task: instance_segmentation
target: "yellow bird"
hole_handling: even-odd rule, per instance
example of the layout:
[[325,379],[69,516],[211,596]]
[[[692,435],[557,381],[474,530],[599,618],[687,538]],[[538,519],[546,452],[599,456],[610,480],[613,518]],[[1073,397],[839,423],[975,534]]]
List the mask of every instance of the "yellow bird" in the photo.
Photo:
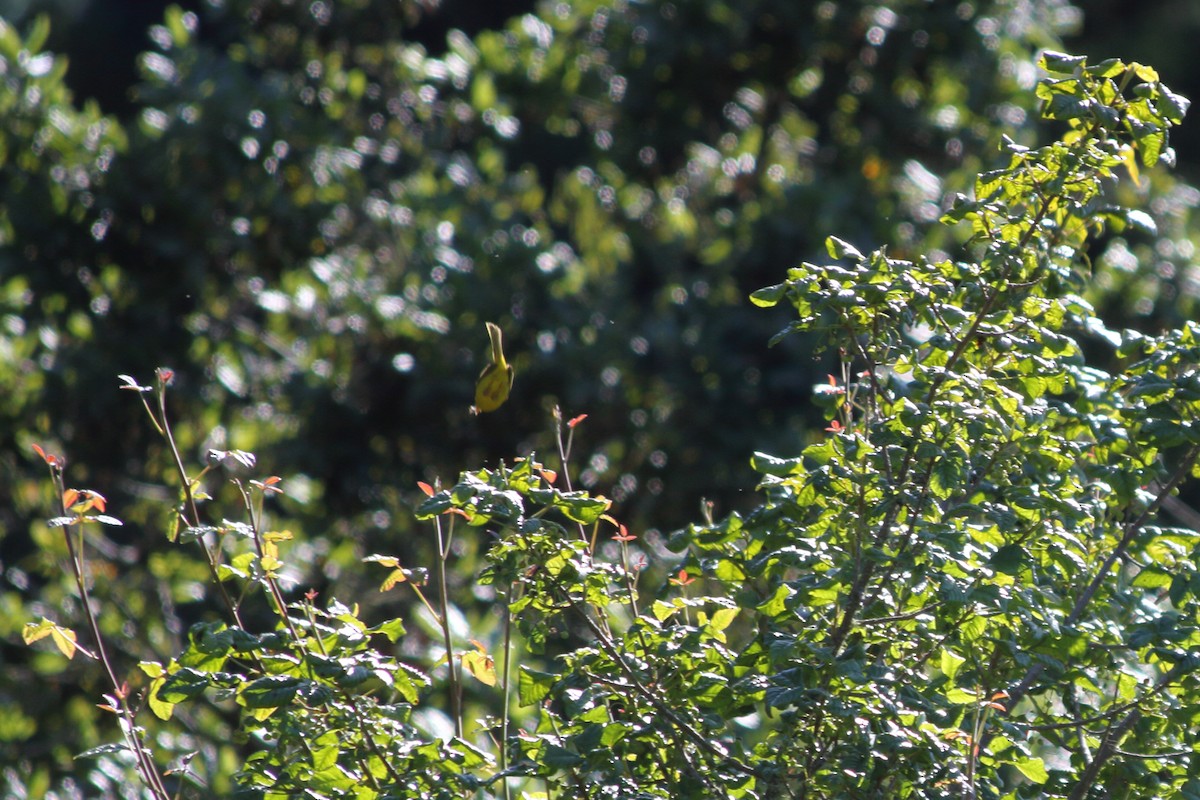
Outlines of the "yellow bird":
[[507,400],[514,380],[514,367],[506,362],[503,350],[501,329],[496,325],[488,321],[486,325],[491,347],[491,363],[485,366],[477,380],[474,405],[470,411],[475,414],[497,410]]

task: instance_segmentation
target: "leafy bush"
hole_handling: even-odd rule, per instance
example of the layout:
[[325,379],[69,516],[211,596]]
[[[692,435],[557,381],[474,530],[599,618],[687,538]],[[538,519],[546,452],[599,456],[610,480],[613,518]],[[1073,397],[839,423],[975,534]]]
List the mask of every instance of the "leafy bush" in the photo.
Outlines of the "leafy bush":
[[[426,595],[427,574],[386,553],[366,559],[387,569],[383,587],[409,586],[419,598],[436,645],[390,618],[372,624],[337,600],[286,599],[290,534],[268,529],[263,500],[283,488],[277,479],[230,478],[244,521],[205,521],[209,473],[254,467],[249,453],[215,451],[203,473],[191,476],[175,448],[165,402],[171,375],[161,370],[151,387],[126,378],[175,456],[182,493],[175,539],[200,545],[228,611],[225,623],[198,622],[175,659],[141,664],[148,685],[132,691],[112,671],[108,708],[122,718],[125,743],[93,754],[132,757],[151,796],[169,798],[177,781],[214,782],[221,767],[200,759],[160,775],[136,712],[142,702],[164,723],[194,706],[232,715],[243,753],[236,780],[247,797],[804,797],[1108,797],[1116,785],[1130,796],[1188,797],[1200,790],[1195,755],[1198,590],[1195,531],[1169,526],[1162,515],[1185,480],[1200,473],[1200,325],[1154,334],[1111,330],[1083,298],[1090,244],[1118,230],[1153,225],[1144,213],[1112,202],[1114,182],[1171,158],[1166,135],[1188,106],[1143,65],[1050,54],[1037,90],[1046,118],[1067,128],[1061,139],[1035,150],[1007,140],[1003,167],[982,174],[943,219],[970,229],[969,258],[899,257],[828,239],[829,264],[804,263],[752,297],[760,307],[789,303],[798,317],[784,332],[814,333],[840,366],[814,394],[829,422],[825,437],[791,459],[759,453],[761,504],[751,512],[689,526],[666,543],[682,560],[664,585],[645,579],[645,560],[671,558],[615,519],[609,499],[574,489],[570,453],[581,418],[554,424],[557,469],[532,458],[465,473],[452,487],[426,486],[418,514],[436,534],[436,594]],[[64,503],[58,516],[89,620],[85,525],[112,522],[99,495],[65,488],[61,459],[43,452]],[[473,593],[494,602],[501,615],[487,642],[457,624],[446,573],[464,540],[486,553]],[[51,638],[65,654],[76,652],[75,634],[48,619],[27,627],[28,639]],[[258,628],[242,618],[253,604],[276,622]]]

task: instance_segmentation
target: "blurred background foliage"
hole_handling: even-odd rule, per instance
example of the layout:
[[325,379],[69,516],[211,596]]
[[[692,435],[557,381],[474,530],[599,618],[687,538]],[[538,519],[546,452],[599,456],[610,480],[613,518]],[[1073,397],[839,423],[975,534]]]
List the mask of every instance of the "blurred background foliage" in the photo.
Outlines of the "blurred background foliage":
[[[95,543],[94,578],[105,625],[126,664],[171,655],[188,623],[207,616],[201,564],[164,541],[176,492],[169,461],[132,396],[117,390],[119,372],[147,380],[160,364],[176,370],[172,410],[181,447],[200,464],[207,448],[251,450],[289,489],[271,523],[294,530],[308,573],[291,575],[294,585],[370,605],[384,601],[357,559],[380,549],[428,564],[430,534],[411,518],[417,483],[533,452],[556,468],[552,410],[589,416],[577,429],[571,463],[579,485],[614,498],[614,512],[654,553],[665,534],[697,518],[702,499],[723,513],[753,505],[752,451],[795,454],[822,420],[807,398],[826,370],[798,337],[769,350],[766,342],[788,319],[750,306],[745,297],[799,260],[819,258],[827,234],[901,256],[957,249],[952,232],[935,225],[948,196],[994,162],[1001,135],[1033,141],[1034,57],[1042,46],[1152,63],[1177,92],[1197,96],[1189,58],[1200,15],[1194,4],[1003,0],[954,3],[762,0],[520,2],[317,0],[195,0],[177,5],[109,0],[0,0],[0,427],[0,592],[0,783],[7,796],[121,796],[121,769],[114,761],[73,762],[73,754],[114,738],[96,710],[98,671],[20,642],[20,625],[43,614],[72,625],[74,597],[63,580],[61,543],[45,526],[48,484],[32,442],[69,457],[68,484],[100,490],[127,525]],[[1188,215],[1197,202],[1197,129],[1185,124],[1176,140],[1181,169],[1149,172],[1113,191],[1154,191],[1156,230],[1115,231],[1095,250],[1093,299],[1114,324],[1152,328],[1193,316],[1200,285]],[[485,320],[500,323],[517,376],[511,401],[493,415],[470,416],[474,379],[486,360]],[[230,735],[218,710],[187,719],[162,746],[228,765]],[[463,609],[472,635],[483,638],[494,623],[483,601]],[[471,598],[471,543],[461,554],[459,597]]]

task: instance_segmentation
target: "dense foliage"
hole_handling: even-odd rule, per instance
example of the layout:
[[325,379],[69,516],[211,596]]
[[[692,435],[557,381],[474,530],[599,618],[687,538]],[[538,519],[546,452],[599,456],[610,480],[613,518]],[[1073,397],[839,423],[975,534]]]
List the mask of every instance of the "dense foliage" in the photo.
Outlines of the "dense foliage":
[[[3,25],[0,284],[5,485],[0,756],[9,793],[118,795],[141,783],[95,703],[101,695],[159,760],[167,752],[187,757],[157,780],[148,760],[143,785],[184,775],[226,794],[237,771],[247,785],[461,796],[500,789],[497,770],[636,795],[1083,792],[1099,781],[1184,787],[1191,567],[1184,534],[1152,527],[1189,464],[1188,326],[1117,349],[1092,308],[1179,325],[1195,288],[1186,215],[1195,191],[1155,168],[1184,104],[1147,67],[1068,62],[1039,100],[1073,131],[1055,146],[1032,147],[1036,50],[1075,17],[1066,3],[553,3],[434,52],[405,38],[420,16],[416,5],[233,1],[201,13],[170,10],[143,58],[136,117],[122,122],[74,105],[62,85],[63,61],[40,51],[44,26],[23,36]],[[487,358],[484,320],[499,321],[518,375],[509,404],[487,416],[468,414],[475,377]],[[47,527],[47,493],[31,444],[68,456],[70,484],[98,489],[123,527],[75,524],[96,513],[96,495],[73,495]],[[886,253],[833,245],[841,264],[797,267],[760,305],[795,305],[798,335],[763,348],[786,317],[744,299],[786,265],[814,257],[829,231],[855,242],[887,242]],[[407,635],[359,559],[369,553],[420,590],[415,564],[440,566],[439,597],[418,595]],[[173,388],[155,379],[157,436],[115,375],[174,367]],[[412,513],[418,481],[492,464],[433,494],[416,516],[479,527],[434,535]],[[947,189],[967,189],[1001,146],[1010,160],[937,226]],[[285,478],[268,514],[247,449]],[[61,652],[107,640],[111,676]],[[808,432],[820,415],[800,400],[818,371],[829,434]],[[1151,191],[1153,217],[1121,210]],[[216,450],[200,484],[190,465]]]
[[[281,585],[290,533],[264,528],[264,499],[282,491],[279,479],[234,479],[246,520],[206,523],[204,476],[222,465],[254,468],[247,452],[212,452],[209,467],[192,477],[175,450],[184,499],[173,539],[200,544],[230,618],[193,625],[178,657],[139,665],[150,681],[139,696],[161,721],[201,696],[236,710],[249,753],[235,776],[247,797],[630,797],[1107,797],[1115,784],[1137,797],[1194,795],[1198,603],[1195,531],[1160,525],[1159,511],[1187,478],[1200,475],[1198,325],[1151,336],[1110,330],[1077,291],[1087,278],[1086,246],[1096,235],[1150,222],[1145,213],[1113,204],[1105,190],[1120,169],[1132,179],[1170,153],[1166,134],[1189,106],[1144,66],[1048,53],[1040,64],[1050,76],[1037,87],[1046,118],[1067,123],[1062,139],[1034,150],[1008,140],[1005,167],[983,173],[943,220],[971,228],[968,260],[863,254],[838,237],[827,240],[832,264],[803,264],[753,297],[760,307],[789,301],[799,317],[782,334],[810,330],[838,354],[840,368],[818,392],[828,410],[827,436],[794,458],[757,455],[764,502],[750,514],[692,526],[671,539],[686,563],[656,597],[644,594],[636,535],[612,516],[609,499],[572,489],[569,450],[582,416],[556,426],[562,472],[527,458],[497,469],[468,472],[452,487],[428,486],[416,514],[436,529],[438,597],[425,597],[426,573],[387,553],[364,559],[389,569],[383,589],[411,586],[442,633],[445,693],[430,694],[430,677],[372,642],[404,644],[399,618],[368,627],[353,608],[310,592],[289,605]],[[493,593],[503,619],[491,645],[454,633],[446,575],[455,535],[486,549],[478,582]],[[163,777],[125,684],[112,671],[107,709],[121,718],[126,740],[88,755],[127,754],[153,797],[170,798],[176,779],[208,785],[211,766],[188,763]],[[65,488],[60,457],[37,448],[54,477],[73,574],[87,604],[86,526],[119,524],[96,493]],[[174,452],[166,399],[173,374],[160,369],[152,386],[124,377]],[[467,675],[500,698],[496,717],[468,720],[461,704]],[[75,633],[47,619],[26,627],[28,641],[50,638],[69,657],[77,649]],[[257,587],[279,622],[257,634],[241,618]],[[1111,373],[1084,356],[1085,343],[1108,349],[1123,367]],[[553,646],[557,631],[580,627],[584,643]]]

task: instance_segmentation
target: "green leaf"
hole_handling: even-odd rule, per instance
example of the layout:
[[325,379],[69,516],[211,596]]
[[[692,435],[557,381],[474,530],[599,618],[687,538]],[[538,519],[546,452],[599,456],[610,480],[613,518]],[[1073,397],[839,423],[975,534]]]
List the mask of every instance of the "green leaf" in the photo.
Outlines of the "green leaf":
[[1200,800],[1200,779],[1190,779],[1180,788],[1180,797],[1184,800]]
[[[1157,132],[1138,139],[1138,148],[1141,154],[1141,163],[1147,167],[1151,167],[1158,163],[1159,159],[1166,144],[1166,131]],[[1157,227],[1151,227],[1152,235],[1157,234]],[[1135,210],[1129,213],[1142,213]]]
[[725,558],[717,560],[715,564],[712,568],[712,574],[716,579],[732,583],[737,582],[744,581],[747,576],[740,563],[731,559]]
[[622,723],[612,723],[603,726],[603,730],[599,745],[609,748],[628,735],[632,729],[632,726]]
[[180,668],[168,676],[158,687],[157,695],[163,703],[175,703],[199,696],[209,685],[210,680],[208,674],[189,668]]
[[1159,589],[1171,586],[1174,576],[1169,572],[1158,567],[1150,566],[1146,566],[1141,568],[1131,582],[1132,587]]
[[1029,555],[1021,546],[1014,544],[1009,544],[998,549],[989,560],[989,565],[999,572],[1011,575],[1015,575],[1020,572],[1029,559]]
[[951,703],[957,705],[972,705],[979,702],[979,698],[978,693],[959,688],[949,688],[945,693],[946,699]]
[[1160,80],[1159,75],[1155,69],[1146,65],[1135,62],[1130,65],[1138,78],[1147,83],[1155,83]]
[[794,475],[803,474],[804,470],[802,457],[786,459],[780,458],[761,452],[755,452],[751,459],[751,467],[759,473],[776,477],[788,477]]
[[826,248],[830,256],[835,259],[842,259],[846,258],[860,262],[865,259],[864,255],[852,245],[845,241],[835,236],[831,236],[826,239]]
[[442,514],[454,507],[455,503],[449,491],[444,490],[429,497],[419,505],[415,512],[416,519],[426,520]]
[[255,709],[277,708],[288,704],[295,696],[304,681],[293,676],[273,675],[257,679],[244,686],[238,693],[239,702],[246,708]]
[[553,674],[540,671],[521,665],[518,678],[518,696],[521,706],[529,706],[539,703],[548,696],[558,677]]
[[1113,78],[1122,74],[1127,68],[1124,62],[1115,58],[1111,58],[1105,60],[1098,64],[1086,68],[1085,71],[1088,75],[1099,78]]
[[[1066,121],[1079,119],[1086,116],[1089,109],[1088,104],[1073,96],[1066,94],[1056,93],[1051,95],[1043,113],[1046,118]],[[1015,231],[1019,234],[1021,229],[1016,227]]]
[[430,681],[426,675],[415,668],[400,662],[395,665],[393,673],[394,687],[401,695],[407,703],[416,704],[420,696],[418,690],[429,685]]
[[1019,760],[1013,762],[1014,766],[1029,780],[1034,783],[1039,784],[1045,783],[1049,777],[1043,758],[1028,758]]
[[165,675],[165,670],[162,665],[156,662],[142,661],[138,665],[145,675],[151,678],[158,678]]
[[553,505],[571,520],[586,525],[594,524],[611,508],[611,501],[603,497],[594,497],[585,492],[576,492],[557,493]]
[[791,587],[786,584],[780,583],[769,598],[757,606],[757,610],[769,617],[776,617],[785,612],[787,608],[787,600],[793,595],[794,591]]
[[1190,100],[1169,90],[1165,86],[1161,88],[1161,99],[1162,111],[1169,121],[1175,124],[1181,123],[1190,105]]
[[785,297],[789,286],[785,283],[775,284],[775,285],[762,288],[754,292],[750,296],[751,302],[756,306],[765,308],[774,306]]
[[578,754],[557,745],[551,744],[547,744],[542,760],[544,764],[555,769],[568,769],[576,766],[582,763],[584,759]]
[[739,609],[735,608],[721,608],[713,613],[709,622],[709,626],[716,631],[722,631],[726,630],[739,613]]
[[1086,58],[1082,56],[1075,56],[1060,52],[1052,51],[1044,51],[1038,63],[1041,68],[1048,72],[1062,74],[1074,74],[1076,70],[1083,68],[1086,64]]
[[935,461],[930,477],[929,487],[933,496],[940,500],[946,499],[958,488],[961,481],[961,474],[959,464],[956,460],[944,456]]
[[154,715],[159,719],[165,721],[172,717],[175,703],[164,700],[159,692],[167,680],[164,676],[158,675],[151,681],[146,695],[147,703]]
[[942,650],[940,656],[940,671],[952,682],[966,660],[965,657],[961,656],[947,648]]
[[405,628],[401,619],[397,617],[380,624],[370,629],[369,632],[373,634],[381,634],[387,637],[390,642],[395,643],[406,633]]
[[179,666],[194,668],[209,673],[222,669],[232,648],[232,636],[222,623],[197,623],[188,632],[189,645],[178,657]]
[[682,606],[681,602],[677,597],[674,602],[669,602],[661,600],[656,600],[651,607],[651,612],[658,621],[661,622],[676,613]]
[[322,771],[332,768],[336,765],[340,752],[338,735],[331,731],[317,738],[310,748],[312,755],[312,765],[315,770]]

